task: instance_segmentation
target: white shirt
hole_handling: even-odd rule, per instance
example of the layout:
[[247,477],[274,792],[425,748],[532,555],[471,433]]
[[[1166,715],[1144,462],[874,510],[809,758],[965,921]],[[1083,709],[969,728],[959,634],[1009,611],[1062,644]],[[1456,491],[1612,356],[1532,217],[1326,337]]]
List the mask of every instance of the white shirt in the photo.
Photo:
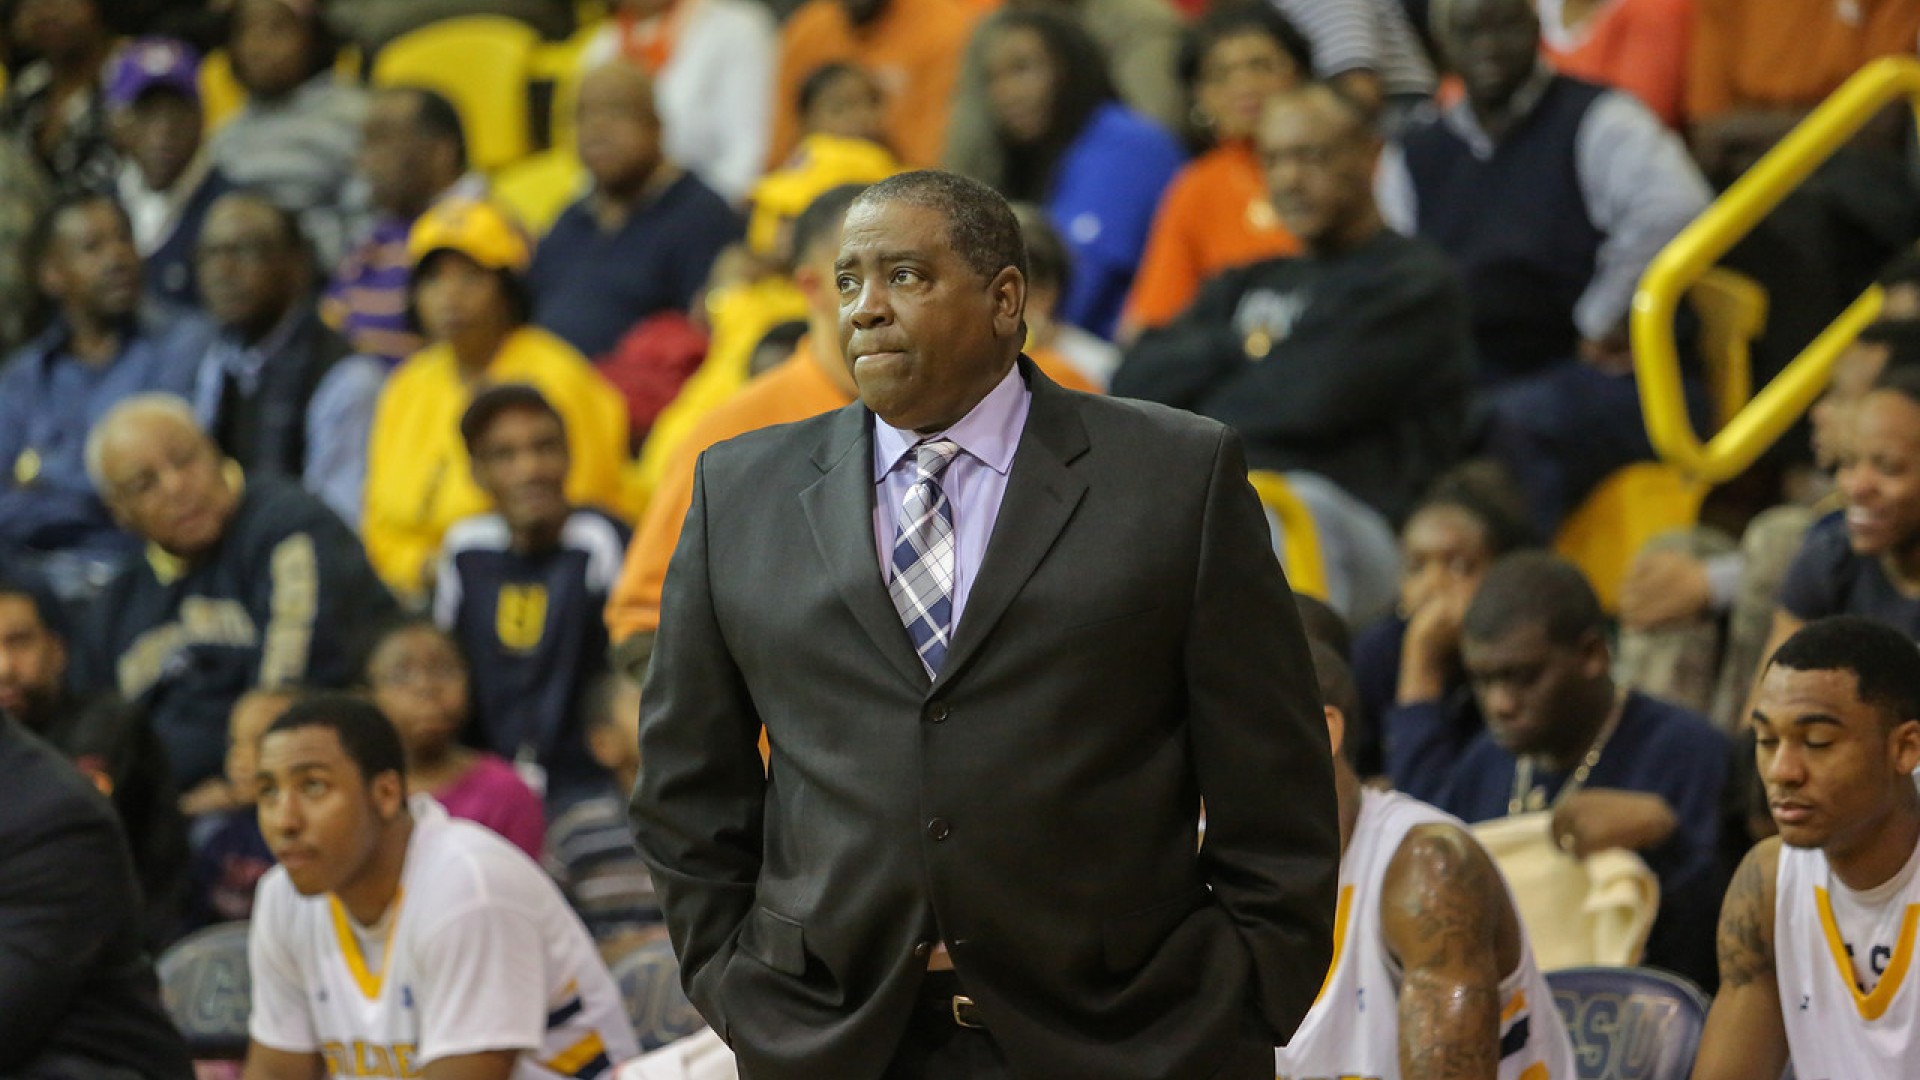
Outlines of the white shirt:
[[[1381,925],[1382,887],[1388,867],[1410,830],[1420,825],[1442,823],[1465,829],[1458,819],[1405,795],[1366,790],[1349,844],[1341,859],[1333,962],[1317,998],[1288,1045],[1276,1050],[1276,1069],[1281,1080],[1311,1077],[1363,1077],[1375,1080],[1399,1079],[1398,996],[1402,973],[1387,948]],[[1569,1080],[1576,1076],[1570,1041],[1549,989],[1534,960],[1523,926],[1520,963],[1499,985],[1501,1055],[1497,1075],[1500,1080],[1532,1080],[1536,1077]]]
[[382,927],[358,927],[335,896],[299,896],[282,867],[273,868],[260,882],[249,939],[253,1000],[248,1032],[255,1042],[280,1051],[321,1054],[330,1077],[416,1076],[434,1060],[490,1050],[521,1050],[511,1080],[597,1079],[638,1050],[618,992],[584,928],[539,867],[507,842],[479,825],[453,820],[429,796],[415,795],[409,804],[414,820],[398,893],[386,916],[383,948],[371,948]]
[[1912,1057],[1920,1024],[1920,979],[1911,972],[1916,933],[1920,926],[1920,875],[1914,872],[1919,850],[1887,884],[1864,893],[1854,893],[1836,879],[1821,850],[1782,847],[1777,872],[1774,934],[1776,969],[1783,1019],[1796,1074],[1803,1080],[1892,1080],[1913,1075]]

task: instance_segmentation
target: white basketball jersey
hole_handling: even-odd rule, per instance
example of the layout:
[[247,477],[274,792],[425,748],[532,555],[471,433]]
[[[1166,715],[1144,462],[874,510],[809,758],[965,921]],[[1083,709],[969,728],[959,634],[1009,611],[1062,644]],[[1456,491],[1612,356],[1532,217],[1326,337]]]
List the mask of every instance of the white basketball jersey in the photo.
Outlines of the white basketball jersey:
[[[278,866],[261,880],[249,940],[253,995],[250,1036],[271,1049],[319,1054],[329,1077],[416,1077],[431,1060],[488,1050],[521,1049],[511,1080],[611,1080],[615,1065],[638,1052],[620,995],[581,923],[536,863],[485,827],[451,819],[436,801],[419,794],[408,803],[414,818],[398,895],[389,908],[384,935],[356,925],[335,896],[301,897]],[[381,936],[385,943],[375,953],[361,943]]]
[[[1276,1069],[1281,1080],[1398,1080],[1398,997],[1401,972],[1385,947],[1380,916],[1382,888],[1386,870],[1411,828],[1436,822],[1466,829],[1457,818],[1404,795],[1366,790],[1350,842],[1341,863],[1333,961],[1320,993],[1289,1045],[1276,1051]],[[1520,964],[1500,984],[1501,1006],[1499,1080],[1572,1080],[1576,1076],[1569,1039],[1548,987],[1536,965],[1522,925]]]
[[[1917,1074],[1915,1031],[1920,1031],[1920,991],[1910,970],[1920,916],[1920,874],[1912,873],[1912,860],[1890,894],[1863,908],[1864,919],[1836,919],[1834,906],[1844,885],[1834,879],[1823,851],[1782,846],[1777,871],[1774,946],[1782,1010],[1795,1073],[1800,1080],[1892,1080]],[[1862,989],[1859,973],[1877,977],[1870,992]]]

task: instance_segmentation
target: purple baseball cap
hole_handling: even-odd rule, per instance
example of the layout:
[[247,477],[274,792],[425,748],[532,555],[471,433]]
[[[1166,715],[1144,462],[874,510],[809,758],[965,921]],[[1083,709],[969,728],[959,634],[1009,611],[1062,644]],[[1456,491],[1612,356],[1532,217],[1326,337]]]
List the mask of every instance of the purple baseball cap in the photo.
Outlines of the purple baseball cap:
[[117,108],[130,106],[149,90],[164,89],[178,94],[195,103],[199,104],[198,74],[199,58],[192,48],[171,38],[147,37],[135,40],[121,49],[110,64],[105,86],[105,96],[109,106]]

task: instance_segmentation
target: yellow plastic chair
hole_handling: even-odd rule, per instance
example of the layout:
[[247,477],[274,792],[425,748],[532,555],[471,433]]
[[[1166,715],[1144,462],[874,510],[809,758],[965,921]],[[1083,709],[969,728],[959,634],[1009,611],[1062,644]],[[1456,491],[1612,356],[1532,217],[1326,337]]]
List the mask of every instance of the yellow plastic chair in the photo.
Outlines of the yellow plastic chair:
[[539,237],[545,234],[561,212],[587,190],[589,183],[588,175],[572,149],[556,148],[540,152],[505,167],[494,176],[491,195],[508,208],[529,232]]
[[528,77],[530,84],[546,84],[552,88],[548,114],[550,148],[572,151],[576,143],[576,111],[579,88],[583,77],[582,56],[599,29],[597,24],[582,24],[581,29],[564,41],[540,43],[529,56]]
[[431,87],[446,95],[459,112],[466,136],[471,166],[488,173],[526,156],[530,150],[527,87],[530,59],[538,42],[538,34],[525,24],[501,16],[465,16],[441,20],[404,34],[381,49],[374,61],[372,81],[377,86],[407,84]]
[[1265,470],[1250,470],[1248,479],[1263,507],[1280,524],[1283,540],[1280,556],[1290,585],[1294,591],[1325,602],[1328,598],[1324,557],[1321,549],[1317,524],[1310,510],[1294,491],[1281,473]]
[[1704,361],[1706,382],[1717,428],[1726,425],[1752,397],[1751,343],[1765,332],[1769,308],[1767,291],[1753,278],[1720,266],[1707,271],[1688,291],[1688,300],[1701,321],[1700,348]]

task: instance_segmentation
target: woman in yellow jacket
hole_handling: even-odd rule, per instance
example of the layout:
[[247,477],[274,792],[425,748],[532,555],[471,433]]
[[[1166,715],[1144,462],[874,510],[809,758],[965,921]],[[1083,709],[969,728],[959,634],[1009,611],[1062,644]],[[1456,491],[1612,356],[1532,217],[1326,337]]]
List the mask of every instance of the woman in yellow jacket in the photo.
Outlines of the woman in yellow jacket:
[[481,200],[443,200],[422,216],[409,235],[408,252],[413,261],[410,301],[430,344],[396,368],[380,396],[370,439],[362,536],[373,567],[397,595],[420,603],[431,590],[429,577],[445,530],[457,520],[489,510],[489,502],[474,483],[457,423],[475,393],[486,385],[519,381],[536,387],[564,417],[572,459],[566,492],[573,503],[598,506],[623,515],[623,470],[629,451],[626,408],[618,392],[576,350],[548,332],[527,324],[529,306],[524,281],[532,250],[524,234],[499,208]]

